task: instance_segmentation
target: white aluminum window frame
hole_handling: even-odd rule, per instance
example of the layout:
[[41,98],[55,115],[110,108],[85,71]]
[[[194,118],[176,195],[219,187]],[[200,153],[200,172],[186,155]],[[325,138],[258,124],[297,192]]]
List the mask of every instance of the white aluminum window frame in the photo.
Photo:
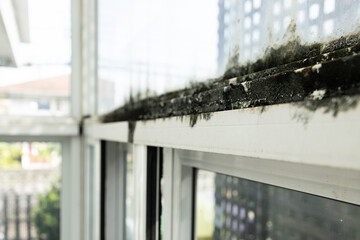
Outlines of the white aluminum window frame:
[[[168,149],[168,159],[164,161],[173,161],[174,168],[172,177],[173,195],[173,215],[172,219],[173,239],[183,240],[188,239],[193,239],[192,234],[196,235],[195,217],[193,202],[194,172],[196,169],[219,173],[231,176],[263,183],[311,194],[322,196],[327,196],[331,195],[335,196],[342,195],[342,202],[353,203],[359,205],[360,193],[358,183],[360,179],[359,171],[355,171],[350,169],[337,169],[329,167],[322,167],[303,164],[287,163],[279,163],[278,161],[230,155],[174,149]],[[349,191],[349,196],[346,196]]]
[[100,239],[100,191],[101,193],[100,184],[101,173],[100,166],[101,168],[100,149],[100,141],[88,137],[85,141],[83,150],[85,155],[84,170],[84,194],[82,207],[84,212],[84,239],[93,240]]
[[84,3],[80,0],[71,0],[71,41],[72,45],[71,49],[72,53],[71,62],[72,67],[71,92],[70,101],[71,111],[69,117],[47,117],[19,116],[1,116],[0,123],[0,141],[10,142],[17,141],[31,141],[60,142],[62,147],[62,168],[61,173],[62,177],[61,192],[61,211],[60,236],[62,240],[76,239],[84,239],[83,212],[84,214],[83,203],[84,200],[83,195],[83,157],[84,159],[82,138],[80,134],[79,124],[83,115],[82,111],[84,103],[88,102],[82,95],[84,85],[83,81],[82,65],[83,67],[82,55],[84,48],[82,44],[82,28],[89,28],[90,23],[84,25],[83,5]]
[[[132,148],[132,151],[134,159],[134,186],[136,186],[134,189],[134,220],[133,239],[146,239],[146,177],[147,155],[147,146],[115,141],[116,142],[107,140],[104,151],[106,150],[105,159],[101,159],[100,152],[100,139],[87,137],[89,140],[88,146],[93,146],[95,149],[95,165],[93,166],[95,170],[96,194],[93,194],[94,201],[96,202],[96,207],[92,210],[96,213],[91,215],[94,217],[95,228],[91,229],[87,226],[90,226],[89,219],[90,214],[88,210],[86,210],[85,217],[85,239],[90,239],[87,234],[91,231],[96,237],[93,239],[100,239],[100,205],[103,204],[100,200],[100,171],[101,167],[100,162],[109,160],[112,161],[120,161],[120,166],[126,166],[126,159],[125,155],[128,148]],[[113,229],[117,229],[119,233],[118,238],[122,240],[125,236],[126,220],[126,210],[117,208],[114,205],[114,211],[119,210],[111,215],[117,220],[111,222],[106,222],[104,231],[109,230],[111,235],[105,235],[106,239],[113,239],[109,236],[115,236]],[[115,202],[116,197],[111,199],[105,199],[105,204],[113,204],[115,205],[124,206],[126,198],[126,194],[125,190],[126,186],[126,169],[118,171],[119,177],[115,178],[111,176],[113,180],[117,180],[122,179],[122,182],[118,182],[118,185],[111,181],[109,186],[119,186],[119,192],[118,196],[124,197]],[[89,194],[89,180],[90,168],[88,162],[85,167],[85,187],[86,191],[85,196],[91,197]],[[87,199],[85,203],[85,209],[89,209],[89,199]]]
[[[357,150],[360,145],[360,106],[345,112],[340,112],[336,118],[322,109],[311,111],[305,108],[302,103],[291,103],[213,113],[210,121],[200,120],[193,128],[189,126],[190,116],[176,117],[146,121],[137,121],[134,133],[129,132],[128,122],[102,123],[96,120],[98,101],[98,80],[90,75],[98,73],[96,66],[97,60],[97,22],[92,21],[97,18],[96,7],[96,0],[85,0],[89,12],[84,18],[93,29],[83,29],[92,40],[85,41],[88,51],[83,53],[84,97],[88,101],[83,104],[84,113],[95,117],[85,121],[84,130],[85,139],[112,141],[119,144],[133,144],[136,178],[138,179],[137,186],[142,186],[136,190],[135,239],[146,240],[146,170],[147,146],[163,147],[163,176],[164,180],[163,239],[186,240],[192,237],[192,193],[194,168],[198,168],[260,182],[359,205],[360,201],[360,161],[360,154]],[[105,155],[121,160],[120,156],[108,149]],[[129,143],[129,135],[133,135],[133,142]]]
[[61,200],[60,217],[61,221],[60,224],[60,235],[62,240],[69,239],[81,239],[82,232],[82,209],[80,208],[82,199],[82,185],[82,174],[78,174],[82,172],[81,161],[74,161],[74,159],[79,159],[80,148],[79,143],[79,136],[78,138],[74,132],[74,136],[44,135],[31,135],[22,133],[25,135],[0,135],[0,142],[21,142],[26,141],[31,142],[35,141],[50,142],[57,142],[61,143],[62,154],[61,177],[62,181],[61,184]]
[[[360,106],[346,112],[341,113],[336,117],[326,113],[321,109],[314,111],[306,110],[301,103],[291,103],[270,106],[220,112],[213,113],[212,117],[209,121],[201,120],[193,128],[189,126],[186,116],[181,120],[177,117],[146,121],[138,121],[133,136],[133,143],[142,147],[153,146],[164,148],[164,239],[172,239],[176,240],[189,239],[192,227],[192,199],[193,169],[198,168],[216,172],[286,188],[359,205],[360,201],[360,164],[358,160],[360,156],[357,148],[360,144],[360,139],[357,134],[360,130]],[[103,140],[127,143],[129,134],[128,122],[100,123],[90,119],[85,125],[85,136]],[[146,202],[146,195],[140,195],[138,201]],[[144,170],[136,176],[146,179]],[[146,216],[136,216],[139,221],[144,221]],[[145,233],[145,228],[138,228],[139,234]],[[144,153],[140,153],[140,158],[145,159]],[[137,158],[138,153],[134,150],[134,157]],[[138,239],[146,239],[141,234]],[[141,167],[146,170],[146,164]]]
[[126,186],[125,188],[126,180],[126,157],[127,149],[126,144],[122,144],[115,142],[111,142],[106,142],[104,151],[106,151],[105,159],[101,160],[106,162],[106,166],[105,187],[105,227],[106,235],[104,240],[121,239],[125,239],[125,231],[126,227],[125,223],[126,203]]

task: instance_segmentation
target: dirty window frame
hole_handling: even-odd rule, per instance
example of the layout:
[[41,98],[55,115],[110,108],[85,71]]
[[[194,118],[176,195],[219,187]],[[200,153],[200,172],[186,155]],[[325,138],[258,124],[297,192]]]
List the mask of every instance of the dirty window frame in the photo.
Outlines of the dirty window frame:
[[[350,169],[335,170],[329,167],[317,167],[298,164],[298,165],[280,163],[266,164],[268,160],[212,153],[173,149],[168,149],[167,159],[164,161],[172,161],[174,166],[172,179],[173,195],[173,223],[173,239],[179,240],[192,239],[196,237],[194,194],[195,175],[197,169],[224,174],[230,176],[272,185],[323,197],[329,197],[329,195],[324,195],[318,194],[327,188],[334,194],[354,194],[359,196],[359,188],[353,185],[355,182],[360,180],[360,176],[358,172]],[[335,175],[340,174],[351,177],[346,178],[336,186],[329,186],[327,182],[322,181],[323,176],[336,177]],[[345,203],[350,203],[360,205],[360,198],[354,198],[352,202],[340,200]],[[270,167],[265,169],[261,169],[263,165]],[[355,176],[356,180],[350,179]],[[349,185],[354,187],[349,189]],[[276,170],[281,169],[281,172]]]
[[[123,143],[131,143],[146,150],[146,146],[164,147],[164,239],[188,239],[189,235],[184,238],[179,234],[191,234],[192,229],[187,220],[192,219],[191,202],[184,201],[180,203],[178,199],[192,199],[192,172],[194,167],[207,169],[235,176],[252,179],[261,182],[347,202],[360,205],[359,168],[356,158],[357,154],[354,147],[359,141],[356,132],[360,131],[359,120],[360,107],[345,113],[336,119],[320,110],[310,115],[311,119],[307,124],[294,118],[294,114],[301,114],[303,109],[299,108],[295,103],[286,104],[238,110],[219,112],[213,114],[211,120],[200,120],[193,128],[189,124],[190,115],[181,119],[174,117],[161,120],[138,121],[134,124],[127,122],[101,123],[94,119],[86,119],[85,124],[85,136],[100,140],[105,140]],[[194,158],[181,158],[182,151],[194,151],[197,155],[216,156],[218,161],[213,160],[207,162]],[[140,202],[146,202],[146,193],[139,191]],[[146,173],[137,171],[137,178],[146,180]],[[140,239],[147,239],[140,234],[146,230],[143,224],[138,232]],[[144,158],[144,152],[138,153],[134,150],[134,157]],[[329,137],[326,145],[321,144],[324,135]],[[219,161],[229,156],[232,160]],[[272,169],[275,173],[271,175],[267,169]],[[141,218],[137,217],[136,221],[143,221],[145,217]],[[349,146],[345,145],[343,139],[347,139]],[[250,175],[244,175],[244,170],[249,171]],[[146,161],[141,167],[146,169]],[[301,170],[306,170],[307,174],[303,174]],[[298,145],[303,146],[298,152]],[[177,226],[183,221],[185,225]],[[282,148],[287,151],[279,152]],[[182,209],[181,216],[178,209]],[[324,156],[323,152],[329,153]]]
[[[358,182],[360,178],[360,168],[356,160],[356,144],[360,143],[354,132],[360,130],[359,123],[360,108],[347,112],[335,119],[318,110],[309,113],[301,103],[288,102],[284,104],[222,112],[216,112],[209,121],[201,120],[201,114],[195,126],[188,126],[194,116],[181,116],[181,121],[171,118],[143,121],[129,121],[106,123],[90,119],[85,120],[85,137],[100,140],[114,141],[118,143],[133,143],[141,148],[140,152],[134,151],[134,158],[139,157],[143,159],[146,146],[164,147],[164,196],[166,200],[164,204],[164,239],[189,239],[192,233],[191,221],[192,215],[192,203],[188,201],[192,196],[193,172],[195,168],[202,168],[234,176],[241,177],[321,196],[339,200],[331,191],[338,193],[346,191],[346,196],[341,201],[360,204],[360,189],[356,181],[345,177],[350,172]],[[347,147],[340,140],[329,138],[330,143],[324,145],[315,133],[325,134],[324,130],[330,130],[334,132],[328,136],[336,136],[340,139],[347,139],[351,144]],[[87,89],[96,89],[89,91],[92,99],[95,100],[94,109],[98,106],[96,101],[98,97],[97,87],[98,81]],[[203,162],[201,155],[213,158],[215,156],[225,161],[217,161]],[[260,163],[274,170],[275,174],[260,171]],[[340,175],[344,175],[346,184],[334,182]],[[296,178],[290,174],[295,166],[300,173]],[[142,191],[138,191],[139,202],[146,201]],[[146,173],[139,171],[137,177],[146,179]],[[327,173],[333,177],[329,183],[328,178],[322,177]],[[334,154],[321,155],[321,151],[327,151]],[[288,148],[289,151],[279,152],[279,148]],[[145,231],[144,226],[140,224],[138,230]],[[306,71],[313,72],[312,66],[308,66]],[[301,145],[303,149],[296,151],[295,147]],[[146,239],[139,231],[139,239]],[[301,175],[301,170],[305,170],[309,173]],[[281,139],[287,139],[288,143],[284,144]],[[236,165],[243,162],[247,167]],[[129,126],[136,123],[135,129]],[[135,221],[141,221],[146,218],[139,218]],[[245,170],[252,174],[243,174]],[[138,202],[138,207],[145,207]],[[231,161],[226,158],[236,159]],[[299,72],[301,68],[294,70]],[[180,203],[179,199],[185,199]],[[141,167],[146,168],[146,164]],[[346,170],[352,168],[356,170]]]

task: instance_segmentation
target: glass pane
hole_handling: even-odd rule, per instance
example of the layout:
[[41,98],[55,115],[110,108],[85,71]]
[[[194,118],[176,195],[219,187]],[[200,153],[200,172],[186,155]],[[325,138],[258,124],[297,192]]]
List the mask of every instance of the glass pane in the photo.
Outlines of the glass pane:
[[345,203],[295,191],[287,189],[207,171],[197,170],[196,193],[196,240],[208,240],[259,239],[263,240],[316,239],[360,239],[360,206]]
[[203,79],[215,75],[217,71],[217,37],[218,25],[217,21],[218,9],[217,0],[199,0],[195,1],[189,0],[178,1],[158,0],[149,1],[143,0],[128,1],[124,0],[104,0],[99,2],[99,60],[98,64],[99,70],[99,112],[103,113],[125,103],[131,96],[135,98],[150,95],[163,93],[172,89],[184,87],[184,84],[197,79]]
[[134,213],[134,206],[135,202],[134,193],[135,188],[134,181],[135,176],[134,173],[134,161],[133,154],[130,147],[129,146],[126,156],[126,196],[125,223],[125,232],[126,240],[130,240],[134,239],[134,222],[135,218]]
[[69,115],[70,109],[69,101],[70,97],[71,62],[71,31],[70,0],[2,0],[0,6],[0,74],[1,78],[0,85],[0,114],[21,115],[45,115],[60,116]]
[[12,143],[0,142],[0,239],[32,239],[59,240],[60,232],[60,216],[61,168],[61,144],[48,142],[18,142]]
[[172,90],[191,86],[192,82],[203,81],[217,77],[223,74],[226,70],[258,60],[270,51],[290,42],[300,48],[290,48],[292,53],[296,50],[303,51],[300,45],[328,41],[358,32],[360,0],[276,0],[272,1],[258,0],[184,0],[180,1],[172,0],[101,0],[99,4],[98,38],[99,108],[100,114],[109,111],[131,100],[164,93]]

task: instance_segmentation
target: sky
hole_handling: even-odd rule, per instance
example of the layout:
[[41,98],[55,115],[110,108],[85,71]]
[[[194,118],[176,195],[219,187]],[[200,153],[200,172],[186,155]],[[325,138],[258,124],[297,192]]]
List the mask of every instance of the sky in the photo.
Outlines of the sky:
[[19,56],[20,60],[24,65],[17,68],[0,67],[0,86],[9,85],[26,81],[58,76],[71,73],[70,63],[71,55],[71,21],[70,0],[28,0],[29,8],[29,19],[30,43],[19,43]]

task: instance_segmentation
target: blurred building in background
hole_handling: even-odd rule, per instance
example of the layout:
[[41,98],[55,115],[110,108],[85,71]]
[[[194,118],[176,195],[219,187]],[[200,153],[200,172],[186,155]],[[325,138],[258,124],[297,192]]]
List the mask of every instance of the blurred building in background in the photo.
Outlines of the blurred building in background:
[[38,80],[28,81],[22,83],[0,86],[0,114],[17,115],[32,115],[39,116],[43,115],[60,116],[66,116],[69,112],[70,81],[71,77],[70,75],[62,76]]

